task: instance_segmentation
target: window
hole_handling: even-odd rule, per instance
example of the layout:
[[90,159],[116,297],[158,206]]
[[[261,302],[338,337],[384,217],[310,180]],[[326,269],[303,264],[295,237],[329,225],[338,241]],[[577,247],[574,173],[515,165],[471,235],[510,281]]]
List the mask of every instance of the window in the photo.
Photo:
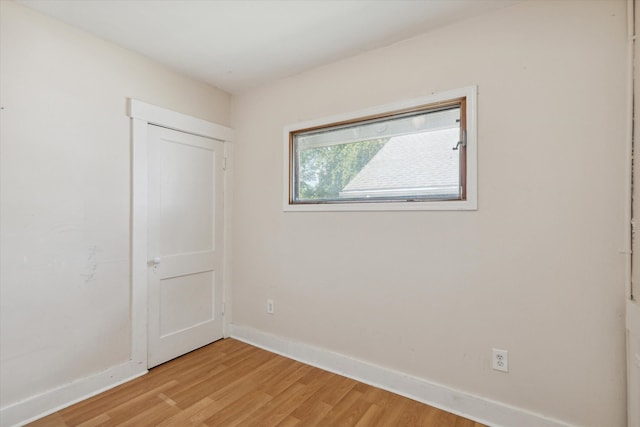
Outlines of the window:
[[366,111],[289,126],[285,130],[287,162],[285,210],[448,210],[476,208],[476,183],[475,86],[428,97],[379,107]]

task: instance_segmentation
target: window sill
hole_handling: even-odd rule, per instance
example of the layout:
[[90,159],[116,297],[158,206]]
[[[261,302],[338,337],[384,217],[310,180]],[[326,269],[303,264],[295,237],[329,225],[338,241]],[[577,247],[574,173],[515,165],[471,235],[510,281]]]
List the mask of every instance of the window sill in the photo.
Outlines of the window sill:
[[477,201],[473,200],[468,200],[464,201],[443,201],[421,202],[408,202],[404,201],[400,202],[368,203],[357,202],[349,203],[324,203],[292,204],[286,203],[282,209],[286,212],[319,212],[342,211],[470,211],[477,210]]

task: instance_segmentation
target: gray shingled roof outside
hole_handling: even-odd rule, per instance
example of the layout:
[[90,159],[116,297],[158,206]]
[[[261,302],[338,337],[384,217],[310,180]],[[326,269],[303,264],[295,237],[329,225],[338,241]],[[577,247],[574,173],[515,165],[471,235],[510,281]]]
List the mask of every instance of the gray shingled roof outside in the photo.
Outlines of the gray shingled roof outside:
[[414,134],[392,137],[371,160],[344,188],[339,194],[341,198],[392,197],[412,196],[433,197],[459,197],[459,150],[453,150],[459,139],[459,127]]

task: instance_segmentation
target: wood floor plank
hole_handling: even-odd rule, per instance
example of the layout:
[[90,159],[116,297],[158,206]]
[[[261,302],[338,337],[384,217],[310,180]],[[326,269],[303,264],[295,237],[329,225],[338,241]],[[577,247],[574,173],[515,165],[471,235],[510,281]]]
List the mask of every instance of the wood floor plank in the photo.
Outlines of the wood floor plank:
[[189,417],[190,425],[207,426],[203,421],[205,420],[214,414],[225,408],[217,402],[213,401],[211,405],[206,406],[206,407],[199,410],[193,415]]
[[238,424],[239,427],[263,426],[267,427],[276,425],[289,415],[293,410],[288,407],[288,401],[304,389],[305,385],[298,383],[294,383],[256,411],[250,417]]
[[353,392],[358,394],[358,399],[349,406],[336,420],[333,424],[336,427],[349,427],[357,425],[359,421],[367,412],[372,405],[371,403],[366,400],[362,398],[362,393],[358,391],[357,392],[354,387]]
[[[305,403],[305,411],[300,411],[300,407],[295,410],[291,415],[304,421],[304,427],[313,427],[318,425],[326,416],[332,408],[332,406],[322,401],[311,398]],[[296,415],[299,411],[302,415]],[[310,400],[311,404],[307,404]]]
[[121,405],[127,404],[150,389],[165,389],[178,383],[175,381],[171,381],[167,382],[166,377],[150,376],[149,375],[135,379],[116,388],[107,391],[70,407],[62,410],[61,413],[67,422],[71,425],[77,425],[83,421],[97,417],[108,410]]
[[437,409],[438,414],[437,421],[441,426],[446,427],[455,427],[456,422],[458,417],[456,415]]
[[151,405],[146,409],[139,412],[134,415],[130,413],[130,417],[123,422],[112,422],[115,420],[110,420],[103,425],[108,426],[133,427],[153,427],[157,425],[165,419],[179,414],[182,411],[174,405],[171,405],[159,399],[156,403]]
[[156,386],[148,390],[140,382],[136,388],[131,390],[125,389],[124,397],[117,394],[113,395],[113,401],[103,399],[96,397],[92,398],[97,406],[94,408],[85,405],[77,407],[75,405],[69,408],[62,410],[61,414],[69,426],[77,426],[89,422],[94,423],[96,419],[100,419],[106,414],[110,418],[99,425],[118,425],[118,423],[123,422],[130,418],[132,411],[137,411],[142,410],[157,400],[157,395],[177,383],[177,380],[172,380]]
[[351,388],[340,400],[339,399],[329,412],[318,424],[319,427],[332,427],[337,424],[338,424],[340,419],[347,420],[344,416],[349,409],[362,395],[362,393]]
[[297,419],[291,416],[288,416],[280,423],[275,427],[294,427],[300,424],[300,420]]
[[[126,425],[133,419],[139,419],[139,414],[146,413],[159,415],[161,413],[170,416],[174,415],[179,409],[174,406],[169,404],[159,396],[164,390],[170,387],[178,381],[174,380],[159,387],[146,392],[137,397],[117,406],[112,409],[107,410],[106,414],[109,416],[109,420],[102,425],[107,426],[115,426]],[[154,412],[149,412],[151,407]]]
[[215,426],[225,426],[234,427],[240,424],[250,417],[260,408],[272,400],[271,396],[259,390],[254,390],[230,404],[203,421],[204,425]]
[[478,423],[369,385],[274,354],[233,339],[224,339],[154,368],[146,375],[31,423],[29,427],[144,427],[148,426],[169,427],[247,427],[251,426],[278,427],[351,427],[487,427]]
[[256,369],[248,371],[243,375],[238,375],[237,378],[221,388],[213,389],[209,396],[215,404],[215,407],[204,409],[191,419],[197,420],[203,423],[215,421],[218,412],[230,413],[227,407],[243,408],[245,412],[235,420],[239,422],[251,414],[248,410],[247,405],[244,401],[249,400],[250,404],[256,404],[250,399],[251,393],[255,393],[259,398],[260,404],[267,402],[265,401],[272,398],[268,395],[263,399],[261,395],[266,395],[258,387],[262,378],[270,378],[272,374],[286,368],[290,365],[286,358],[278,357],[274,357]]
[[454,427],[473,427],[477,424],[471,420],[467,419],[457,416],[455,420],[455,422]]
[[438,409],[430,408],[429,411],[425,411],[422,404],[414,401],[409,401],[407,405],[401,415],[399,416],[398,421],[399,425],[414,425],[418,426],[423,424],[420,420],[422,415],[426,412],[430,412]]
[[349,378],[344,377],[337,375],[335,375],[332,382],[327,389],[320,393],[319,398],[324,402],[332,406],[334,406],[343,399],[345,395],[351,391],[357,383],[357,382]]
[[198,422],[194,422],[190,419],[201,411],[211,407],[215,404],[210,398],[206,397],[186,409],[180,411],[176,414],[170,417],[166,417],[157,424],[157,427],[186,426],[197,424],[201,424]]
[[110,417],[106,414],[103,413],[92,419],[88,421],[82,423],[77,426],[80,427],[95,427],[104,425],[104,424],[110,420]]
[[295,409],[292,415],[299,419],[305,420],[305,425],[310,426],[314,426],[322,420],[334,406],[336,402],[342,398],[348,391],[352,389],[354,384],[353,380],[334,374],[318,370],[327,378],[325,382],[313,395],[309,397]]
[[[382,411],[379,406],[373,403],[370,403],[369,407],[355,425],[354,427],[368,427],[373,425],[375,421],[379,418]],[[366,399],[361,398],[362,401]]]
[[372,427],[392,427],[397,425],[398,420],[402,415],[409,402],[409,400],[401,396],[395,395],[388,396],[384,394],[386,399],[380,402],[381,414],[377,420],[373,420]]
[[[291,387],[296,387],[297,392],[287,399],[274,410],[273,409],[270,416],[260,421],[266,425],[278,425],[282,422],[276,422],[284,416],[287,418],[297,418],[291,415],[300,405],[303,402],[314,396],[316,392],[326,384],[329,378],[315,377],[314,374],[320,370],[306,365],[302,365],[303,369],[299,369],[290,377],[296,379],[295,383],[291,384]],[[267,392],[274,393],[274,389],[263,389]],[[280,396],[280,391],[274,395]],[[316,378],[311,381],[310,378]]]
[[179,390],[170,395],[178,404],[183,409],[190,406],[199,400],[203,396],[208,395],[218,390],[235,381],[241,376],[258,368],[266,362],[269,358],[269,354],[255,353],[241,362],[234,363],[230,366],[225,365],[226,369],[217,374],[209,374],[191,383],[184,382]]

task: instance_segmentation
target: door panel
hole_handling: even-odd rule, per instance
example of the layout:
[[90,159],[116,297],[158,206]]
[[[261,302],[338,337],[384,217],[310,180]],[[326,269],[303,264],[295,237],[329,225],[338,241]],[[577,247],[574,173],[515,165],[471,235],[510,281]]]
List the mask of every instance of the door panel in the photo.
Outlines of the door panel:
[[148,236],[149,274],[148,326],[149,330],[148,355],[148,366],[152,367],[216,340],[222,338],[222,288],[223,174],[223,142],[149,125],[149,232]]
[[215,276],[211,270],[199,273],[161,279],[159,289],[160,318],[159,333],[162,338],[190,327],[214,320],[213,308],[215,301]]
[[[217,153],[209,149],[182,143],[174,135],[172,139],[160,137],[157,148],[160,152],[160,214],[160,252],[167,254],[179,254],[187,252],[209,251],[215,249],[215,239],[212,221],[215,202],[214,181],[215,158]],[[164,129],[162,134],[178,133]]]

